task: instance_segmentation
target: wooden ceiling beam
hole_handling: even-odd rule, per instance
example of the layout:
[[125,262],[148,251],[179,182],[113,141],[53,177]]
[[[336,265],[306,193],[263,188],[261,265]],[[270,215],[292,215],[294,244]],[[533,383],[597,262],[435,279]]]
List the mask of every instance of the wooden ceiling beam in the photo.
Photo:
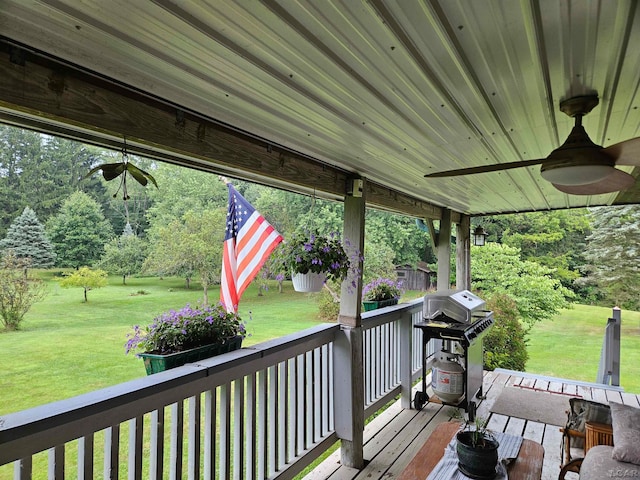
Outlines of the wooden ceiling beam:
[[[128,149],[132,153],[217,174],[221,174],[301,193],[314,193],[326,198],[343,199],[349,179],[358,177],[357,173],[339,169],[321,161],[288,149],[162,100],[107,79],[5,40],[0,40],[0,121],[109,148],[121,148],[125,135]],[[366,198],[370,206],[425,219],[440,219],[442,208],[368,180]]]

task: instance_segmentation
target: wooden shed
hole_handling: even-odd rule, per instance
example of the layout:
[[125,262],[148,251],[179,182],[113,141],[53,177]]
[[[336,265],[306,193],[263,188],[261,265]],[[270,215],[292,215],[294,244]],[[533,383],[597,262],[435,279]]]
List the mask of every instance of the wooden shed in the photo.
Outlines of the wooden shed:
[[411,290],[426,291],[436,287],[436,281],[437,273],[431,270],[426,262],[419,262],[414,266],[409,264],[397,266],[396,269],[396,273],[399,280],[403,281],[404,289]]

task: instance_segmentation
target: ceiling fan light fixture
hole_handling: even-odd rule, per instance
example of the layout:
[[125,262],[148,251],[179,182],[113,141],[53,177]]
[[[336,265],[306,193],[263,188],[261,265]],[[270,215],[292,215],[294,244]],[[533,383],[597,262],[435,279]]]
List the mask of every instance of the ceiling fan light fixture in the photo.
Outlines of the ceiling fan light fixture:
[[541,176],[546,180],[557,185],[584,185],[594,183],[602,180],[611,175],[615,168],[610,165],[603,165],[591,164],[589,165],[577,165],[561,166],[550,168],[541,168]]

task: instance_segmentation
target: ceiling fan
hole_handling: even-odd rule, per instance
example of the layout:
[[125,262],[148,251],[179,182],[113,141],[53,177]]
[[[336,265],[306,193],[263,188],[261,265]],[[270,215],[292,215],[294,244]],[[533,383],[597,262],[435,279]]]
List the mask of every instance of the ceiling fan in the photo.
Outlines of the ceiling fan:
[[575,124],[566,141],[546,158],[480,166],[425,174],[425,178],[448,177],[499,171],[541,164],[541,177],[552,183],[555,188],[565,193],[579,195],[592,195],[609,193],[630,188],[635,182],[635,177],[614,167],[617,166],[640,166],[640,136],[605,148],[592,142],[582,125],[582,117],[590,112],[599,102],[597,94],[570,98],[560,103],[560,110],[567,115],[575,118]]

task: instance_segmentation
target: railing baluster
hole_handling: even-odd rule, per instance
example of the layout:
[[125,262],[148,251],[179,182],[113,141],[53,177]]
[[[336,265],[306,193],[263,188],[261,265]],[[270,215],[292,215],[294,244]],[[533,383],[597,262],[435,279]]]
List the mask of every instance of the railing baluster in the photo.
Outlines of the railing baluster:
[[257,425],[256,416],[257,410],[256,405],[257,401],[256,388],[256,374],[251,374],[246,377],[246,410],[245,408],[246,419],[244,431],[245,465],[245,477],[249,479],[256,479],[256,439]]
[[149,471],[150,480],[163,480],[163,472],[164,460],[163,456],[164,452],[164,408],[151,411],[150,426]]
[[288,377],[287,375],[288,390],[287,394],[288,398],[287,421],[287,439],[286,462],[289,463],[295,456],[295,448],[297,440],[297,424],[296,420],[297,404],[297,383],[296,358],[291,358],[287,360],[288,366]]
[[381,362],[382,360],[381,349],[383,330],[383,326],[379,326],[375,329],[374,338],[374,353],[373,351],[375,366],[375,378],[374,399],[378,399],[381,395],[382,389],[382,379]]
[[142,478],[142,462],[143,440],[143,416],[137,416],[129,421],[129,445],[128,478],[131,480],[137,480]]
[[234,480],[241,480],[243,476],[244,456],[243,442],[245,397],[244,399],[244,377],[233,381],[233,441],[233,476]]
[[334,359],[333,348],[333,344],[329,344],[327,347],[327,375],[329,405],[328,414],[329,419],[328,422],[328,431],[334,431],[335,427],[334,420],[334,383],[329,375],[333,372],[334,368],[333,359]]
[[48,480],[63,480],[65,475],[64,474],[65,450],[65,445],[60,445],[53,448],[49,449],[48,454]]
[[171,405],[171,439],[170,462],[169,474],[170,480],[178,480],[182,478],[183,452],[184,413],[184,403],[182,400]]
[[327,345],[323,345],[321,348],[322,368],[321,378],[322,384],[322,408],[321,417],[322,421],[321,428],[321,434],[323,438],[329,431],[329,403],[330,399],[329,384],[329,350]]
[[396,372],[394,366],[395,366],[394,357],[394,351],[395,341],[394,328],[397,323],[397,321],[390,324],[386,325],[388,336],[388,340],[385,344],[386,354],[385,356],[387,368],[385,390],[385,392],[390,390],[395,383],[394,378]]
[[31,480],[32,476],[32,458],[33,457],[29,456],[14,462],[14,480]]
[[226,383],[220,387],[220,409],[219,413],[220,417],[220,456],[219,460],[220,464],[220,469],[218,473],[221,480],[226,480],[230,478],[231,466],[231,397],[231,383]]
[[189,480],[198,480],[200,477],[200,443],[201,421],[201,405],[200,394],[189,398],[189,416],[188,439],[188,476]]
[[105,480],[115,480],[119,478],[119,466],[120,456],[119,452],[120,444],[120,425],[115,425],[104,430],[104,471],[103,475]]
[[311,447],[313,443],[313,419],[312,410],[314,402],[313,393],[313,371],[312,352],[306,352],[305,357],[305,380],[304,384],[305,392],[305,407],[304,411],[305,419],[305,450]]
[[78,460],[77,467],[78,479],[81,480],[85,479],[89,480],[93,480],[93,471],[94,435],[90,434],[78,439]]
[[258,372],[258,384],[257,388],[258,398],[258,423],[257,427],[258,437],[258,453],[257,463],[258,479],[263,480],[268,477],[268,451],[267,444],[268,440],[267,427],[268,424],[267,419],[268,406],[267,405],[267,370],[262,370]]
[[305,449],[305,412],[306,408],[305,395],[305,384],[304,380],[305,366],[304,355],[298,355],[296,358],[296,386],[297,396],[296,403],[297,407],[296,418],[297,418],[296,423],[297,432],[296,437],[296,455],[299,455]]
[[216,429],[217,407],[216,402],[217,400],[216,389],[204,391],[204,400],[205,404],[204,409],[204,453],[203,466],[205,479],[214,479],[216,470]]
[[313,422],[314,426],[314,431],[313,440],[315,444],[321,437],[321,421],[322,403],[321,380],[320,349],[316,348],[313,352],[313,379],[314,393],[313,414],[314,418]]
[[371,363],[370,330],[364,330],[363,335],[364,335],[363,342],[363,354],[364,390],[364,400],[366,406],[370,403],[371,395],[370,389],[371,385],[371,369],[370,367]]
[[278,395],[278,369],[275,365],[268,368],[268,406],[269,416],[267,424],[268,434],[268,475],[271,476],[277,471],[277,461],[278,443],[277,438],[278,420],[278,411],[279,407],[277,395]]
[[278,385],[278,392],[279,406],[277,414],[278,428],[277,434],[278,440],[277,471],[280,471],[286,463],[287,433],[287,423],[288,417],[287,413],[288,409],[288,398],[287,394],[288,382],[288,365],[285,360],[278,365],[279,374]]

